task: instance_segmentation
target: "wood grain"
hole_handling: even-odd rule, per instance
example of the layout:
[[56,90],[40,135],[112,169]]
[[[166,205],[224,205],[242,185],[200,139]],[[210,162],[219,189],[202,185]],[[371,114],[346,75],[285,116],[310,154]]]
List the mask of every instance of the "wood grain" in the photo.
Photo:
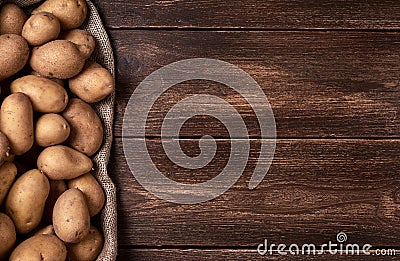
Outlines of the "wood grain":
[[[112,153],[113,157],[109,166],[112,176],[118,187],[119,229],[118,233],[120,246],[176,246],[194,248],[204,246],[233,247],[238,246],[253,248],[267,239],[272,243],[298,244],[311,243],[319,245],[335,239],[338,232],[343,231],[348,235],[348,242],[378,246],[397,246],[400,233],[398,224],[400,220],[400,181],[398,175],[400,151],[400,140],[358,140],[282,139],[278,140],[274,161],[268,173],[261,184],[254,190],[249,190],[247,185],[258,156],[259,140],[251,140],[251,150],[247,166],[242,176],[235,185],[224,194],[214,200],[195,205],[179,205],[156,198],[139,185],[132,175],[128,167],[124,156],[121,139],[116,138]],[[229,140],[218,140],[218,149],[215,159],[208,165],[202,169],[191,171],[179,167],[168,161],[161,148],[160,139],[148,139],[147,144],[148,150],[155,164],[165,175],[177,181],[191,183],[204,181],[216,176],[226,163],[229,147]],[[198,140],[182,140],[182,149],[193,156],[198,150]],[[136,148],[125,148],[134,151],[136,156],[147,153]]]
[[122,249],[118,252],[120,253],[118,260],[146,260],[150,261],[157,260],[197,260],[195,261],[211,260],[215,261],[224,260],[292,260],[362,260],[387,260],[397,260],[400,253],[398,251],[395,256],[377,256],[373,251],[370,255],[356,256],[324,255],[319,255],[315,256],[311,255],[300,256],[296,255],[294,256],[290,255],[282,256],[276,255],[260,256],[255,250],[221,249],[216,250],[210,249],[201,250],[197,249]]
[[[182,59],[202,57],[219,59],[232,63],[250,74],[260,85],[272,106],[277,124],[277,135],[282,138],[303,137],[307,138],[324,137],[354,138],[367,137],[400,137],[400,119],[398,115],[400,108],[400,62],[400,33],[370,32],[243,32],[154,31],[112,30],[111,35],[117,58],[118,82],[115,129],[115,136],[121,137],[122,119],[128,100],[138,84],[151,73],[165,65]],[[160,126],[167,111],[180,100],[193,94],[208,94],[220,97],[232,104],[240,113],[246,124],[250,137],[260,137],[259,125],[250,105],[239,95],[230,88],[221,84],[205,81],[189,81],[172,87],[160,97],[153,107],[150,115],[147,120],[147,135],[155,137],[160,136]],[[206,134],[222,137],[228,137],[224,126],[212,118],[200,116],[186,123],[180,134],[185,137],[197,137]]]
[[371,0],[362,1],[352,0],[319,0],[315,1],[287,0],[248,0],[244,1],[236,0],[231,1],[203,0],[199,1],[195,0],[182,1],[178,0],[156,1],[149,1],[143,0],[133,1],[113,0],[115,1],[95,0],[95,4],[99,7],[106,25],[110,28],[147,28],[151,27],[178,28],[223,28],[280,29],[396,29],[400,29],[400,2],[393,0],[383,0],[379,1]]
[[[109,31],[116,52],[118,89],[116,102],[115,141],[109,166],[110,174],[118,186],[119,231],[119,260],[261,260],[254,249],[267,238],[271,243],[299,244],[306,243],[322,244],[335,239],[337,233],[343,231],[347,233],[350,243],[368,243],[376,247],[398,247],[400,212],[400,181],[398,177],[400,146],[400,120],[398,116],[400,95],[399,77],[400,35],[394,30],[400,30],[400,2],[391,0],[341,1],[297,1],[282,0],[216,1],[212,0],[192,1],[111,1],[95,0]],[[210,94],[223,98],[239,111],[252,138],[249,161],[243,175],[233,187],[217,199],[197,205],[179,205],[160,200],[145,190],[133,177],[124,157],[121,137],[122,118],[129,98],[139,83],[153,71],[175,61],[198,57],[221,59],[236,65],[251,75],[261,86],[273,108],[277,124],[278,141],[274,161],[263,182],[252,192],[247,185],[257,160],[260,146],[260,134],[259,125],[250,104],[227,86],[205,81],[190,81],[173,87],[157,100],[146,123],[147,145],[156,166],[171,179],[189,184],[203,182],[216,176],[225,166],[229,157],[230,145],[228,131],[222,123],[210,117],[198,116],[186,122],[180,133],[182,150],[189,156],[199,155],[198,137],[206,134],[217,137],[218,151],[216,156],[205,168],[191,171],[175,165],[165,156],[159,139],[162,120],[170,108],[180,100],[194,94]],[[323,256],[322,259],[334,260],[342,257]],[[146,152],[128,147],[138,155]],[[296,259],[311,259],[307,256]],[[368,259],[380,260],[375,256]],[[275,255],[272,260],[281,258]]]

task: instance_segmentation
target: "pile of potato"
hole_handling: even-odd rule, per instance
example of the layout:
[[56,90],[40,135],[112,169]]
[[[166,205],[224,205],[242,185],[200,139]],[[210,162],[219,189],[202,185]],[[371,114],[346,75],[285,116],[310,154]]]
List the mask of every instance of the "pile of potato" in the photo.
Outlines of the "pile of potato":
[[28,16],[18,5],[8,3],[1,6],[0,15],[0,83],[1,88],[0,129],[0,260],[95,260],[103,246],[103,236],[98,228],[93,225],[105,202],[105,196],[101,186],[92,174],[93,164],[91,158],[101,147],[103,139],[103,128],[101,120],[90,104],[100,101],[112,93],[115,87],[113,78],[109,71],[97,63],[88,60],[95,48],[95,38],[85,31],[79,28],[86,18],[88,12],[85,0],[46,0]]

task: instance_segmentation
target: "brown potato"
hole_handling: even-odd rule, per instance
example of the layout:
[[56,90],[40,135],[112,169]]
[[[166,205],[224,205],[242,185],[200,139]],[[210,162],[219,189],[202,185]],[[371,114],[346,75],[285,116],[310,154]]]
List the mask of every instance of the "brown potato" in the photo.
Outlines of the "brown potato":
[[92,226],[89,231],[89,234],[78,243],[72,244],[67,244],[67,248],[69,259],[71,261],[91,261],[95,260],[101,251],[103,247],[104,240],[102,235],[96,227]]
[[10,155],[10,144],[8,139],[1,131],[0,133],[0,165],[2,164],[9,159]]
[[88,207],[89,208],[90,216],[92,217],[98,214],[103,207],[105,200],[105,196],[102,188],[94,176],[89,173],[80,176],[74,179],[68,181],[68,188],[76,188],[83,192],[86,198]]
[[68,122],[60,115],[50,113],[52,114],[44,114],[38,119],[36,123],[35,134],[35,138],[36,142],[39,146],[46,147],[59,144],[65,141],[69,136],[70,132],[70,128]]
[[60,32],[60,24],[57,18],[53,14],[46,12],[38,12],[40,13],[33,14],[26,22],[23,27],[22,31],[22,35],[27,41],[30,45],[35,46],[42,45],[50,41],[57,39]]
[[33,70],[46,77],[53,78],[65,79],[73,77],[79,73],[82,69],[85,63],[85,60],[77,46],[73,43],[69,41],[65,40],[55,40],[38,47],[33,48],[31,57],[29,63]]
[[7,137],[10,143],[11,151],[13,154],[18,155],[24,154],[26,152],[32,147],[34,141],[33,128],[33,114],[32,105],[29,99],[25,94],[21,93],[15,93],[6,97],[1,105],[0,114],[1,121],[0,122],[0,129]]
[[15,227],[12,220],[6,214],[0,213],[0,243],[1,241],[0,248],[0,260],[7,260],[9,256],[16,241],[16,234]]
[[107,96],[111,94],[115,88],[114,79],[109,71],[98,64],[94,63],[90,63],[76,76],[70,79],[69,80],[69,84],[70,90],[80,98],[86,102],[91,103],[97,102],[103,100]]
[[5,34],[0,36],[0,81],[11,76],[19,71],[24,67],[28,60],[30,51],[28,44],[24,38],[18,35],[12,34]]
[[68,103],[68,95],[66,91],[63,87],[51,80],[42,77],[31,75],[27,75],[13,81],[11,84],[10,89],[13,94],[18,92],[23,93],[29,97],[31,101],[34,110],[39,112],[46,113],[55,113],[63,111],[66,107]]
[[23,10],[16,5],[16,4],[11,3],[7,3],[2,6],[2,7],[0,11],[0,34],[12,34],[21,35],[22,29],[24,24],[27,19],[27,17]]
[[103,127],[102,123],[100,119],[96,113],[90,105],[77,98],[72,98],[69,102],[67,107],[62,115],[68,122],[70,124],[71,130],[70,136],[68,140],[68,144],[73,148],[91,157],[100,147],[102,143],[103,139]]
[[55,232],[58,237],[65,242],[70,243],[77,243],[79,242],[88,235],[90,228],[90,217],[89,212],[84,194],[78,189],[73,188],[64,192],[58,199],[55,204],[53,212],[53,224]]
[[85,0],[46,0],[43,4],[33,11],[33,14],[44,11],[50,12],[59,19],[61,26],[62,30],[67,30],[77,28],[83,23],[86,18],[87,14],[87,8]]
[[53,211],[55,203],[59,197],[61,195],[68,189],[66,184],[64,180],[49,180],[50,184],[50,190],[49,195],[46,201],[43,217],[43,221],[50,223],[52,222]]
[[45,148],[39,156],[37,160],[37,165],[40,170],[44,173],[51,179],[55,180],[68,179],[72,179],[84,174],[88,172],[92,169],[93,165],[92,161],[84,154],[78,151],[68,147],[61,145],[57,145]]
[[7,194],[13,183],[17,174],[17,170],[16,165],[10,162],[6,162],[0,166],[0,204],[1,206],[3,202],[7,195]]
[[9,153],[7,157],[5,158],[5,162],[13,162],[15,158],[15,155],[10,153]]
[[30,73],[32,75],[45,78],[48,79],[49,79],[63,87],[65,87],[65,83],[64,80],[55,78],[49,78],[41,75],[37,72],[33,70],[31,70]]
[[43,227],[39,227],[35,230],[34,235],[39,235],[43,234],[48,235],[55,235],[55,233],[53,225],[49,224],[51,225],[48,225]]
[[93,52],[95,48],[95,40],[93,36],[91,34],[84,30],[78,29],[74,29],[72,30],[66,31],[60,34],[59,39],[67,40],[72,42],[76,44],[84,57],[87,59],[90,57]]
[[14,222],[17,232],[21,234],[25,234],[31,231],[38,226],[42,218],[43,213],[46,200],[48,196],[50,187],[49,182],[45,175],[35,168],[25,173],[17,179],[11,188],[7,197],[5,206],[6,212],[12,219]]
[[32,261],[42,261],[46,260],[57,261],[65,261],[67,257],[67,253],[66,248],[63,242],[54,235],[41,234],[39,235],[35,235],[27,239],[17,246],[11,254],[10,261],[23,261],[27,260]]

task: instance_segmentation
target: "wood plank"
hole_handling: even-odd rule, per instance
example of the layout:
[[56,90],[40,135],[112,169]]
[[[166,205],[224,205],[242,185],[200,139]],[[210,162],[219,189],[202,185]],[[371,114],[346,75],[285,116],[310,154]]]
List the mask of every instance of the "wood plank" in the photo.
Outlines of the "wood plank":
[[[301,137],[400,137],[400,119],[398,115],[400,108],[400,88],[399,83],[400,61],[400,33],[367,32],[266,32],[156,31],[112,30],[111,35],[117,58],[118,84],[115,129],[115,136],[121,136],[122,117],[128,100],[138,84],[154,71],[168,64],[182,59],[202,57],[219,59],[232,63],[250,74],[262,88],[272,106],[277,124],[277,133],[280,138]],[[192,94],[203,94],[216,95],[233,105],[245,120],[250,137],[260,137],[258,122],[249,104],[233,90],[221,84],[207,81],[191,81],[176,85],[163,94],[155,104],[147,121],[147,135],[159,136],[162,119],[174,104]],[[228,138],[226,130],[221,124],[211,118],[200,116],[187,122],[181,132],[181,136],[196,137],[206,134]]]
[[106,24],[109,28],[139,28],[146,27],[191,28],[241,28],[264,29],[373,29],[400,29],[400,3],[395,0],[383,0],[379,1],[371,0],[362,1],[358,0],[319,0],[315,1],[287,0],[248,0],[244,1],[236,0],[231,1],[205,0],[196,0],[180,1],[176,0],[160,1],[148,1],[144,0],[132,1],[115,0],[117,1],[94,0],[95,4],[99,7]]
[[361,257],[364,260],[397,260],[400,254],[398,251],[395,256],[378,256],[373,252],[369,255],[357,256],[341,255],[327,255],[329,254],[315,256],[311,255],[293,255],[280,256],[276,255],[260,256],[256,251],[252,250],[222,249],[215,250],[211,249],[120,249],[119,252],[118,260],[134,260],[138,261],[145,260],[151,261],[156,260],[188,260],[186,261],[194,260],[198,261],[207,260],[219,261],[220,260],[273,260],[360,260]]
[[[123,152],[121,138],[115,140],[109,167],[112,177],[118,188],[119,228],[119,246],[227,246],[254,247],[268,239],[272,243],[298,244],[311,243],[319,245],[335,239],[338,232],[343,231],[348,235],[348,242],[362,244],[368,243],[375,247],[382,246],[397,246],[400,235],[399,223],[400,219],[399,213],[400,184],[398,175],[400,151],[400,140],[352,140],[288,139],[278,140],[274,161],[268,173],[261,184],[254,190],[249,190],[247,185],[258,156],[259,139],[252,140],[249,160],[243,175],[233,187],[216,199],[196,205],[179,205],[156,198],[139,185],[132,175],[127,165]],[[157,167],[166,175],[179,182],[202,182],[216,176],[226,164],[229,146],[228,140],[218,140],[218,151],[212,162],[202,169],[190,171],[174,165],[166,157],[161,149],[160,139],[149,139],[147,142],[148,150]],[[188,140],[182,140],[183,150],[192,155],[198,152],[198,140]],[[132,148],[137,156],[146,152]]]

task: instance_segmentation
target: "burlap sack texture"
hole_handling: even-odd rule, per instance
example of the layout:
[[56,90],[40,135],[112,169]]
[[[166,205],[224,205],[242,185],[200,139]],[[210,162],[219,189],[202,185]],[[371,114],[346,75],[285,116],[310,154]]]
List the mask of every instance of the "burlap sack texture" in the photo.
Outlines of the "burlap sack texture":
[[[114,91],[111,95],[102,101],[94,104],[95,109],[103,123],[104,129],[104,140],[101,148],[93,158],[94,164],[96,165],[94,174],[104,189],[106,196],[106,202],[100,217],[104,238],[104,245],[102,251],[96,261],[115,261],[117,254],[117,230],[116,191],[115,186],[107,173],[107,169],[112,141],[112,132],[115,94]],[[113,51],[108,37],[99,15],[95,7],[91,1],[86,0],[88,7],[88,16],[82,28],[92,34],[96,40],[96,49],[92,55],[91,59],[102,65],[110,71],[115,79],[115,71]],[[10,1],[0,0],[0,5],[4,2],[12,2],[21,7],[28,8],[33,5],[37,4],[43,0],[12,0]]]

